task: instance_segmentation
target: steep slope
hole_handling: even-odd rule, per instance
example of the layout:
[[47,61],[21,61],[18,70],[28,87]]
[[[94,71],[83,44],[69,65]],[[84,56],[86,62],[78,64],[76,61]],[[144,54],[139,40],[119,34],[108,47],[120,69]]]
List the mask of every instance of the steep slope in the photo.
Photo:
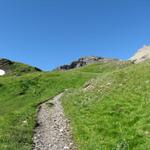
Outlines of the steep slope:
[[[44,101],[49,100],[56,95],[60,93],[66,89],[70,89],[70,92],[81,87],[85,82],[90,80],[91,78],[95,78],[96,76],[103,77],[104,74],[108,74],[114,71],[120,70],[131,65],[130,62],[118,62],[115,61],[111,62],[102,62],[94,64],[88,65],[84,67],[67,71],[66,72],[56,71],[48,73],[39,72],[24,74],[21,76],[15,77],[17,76],[4,76],[0,78],[0,102],[1,106],[0,113],[0,149],[7,150],[11,149],[12,150],[28,150],[32,149],[32,139],[33,131],[35,124],[35,119],[36,109],[39,104]],[[71,106],[68,110],[69,110],[73,107]]]
[[5,75],[3,74],[12,75],[21,75],[27,73],[41,71],[41,70],[35,67],[30,66],[25,64],[11,61],[7,59],[2,58],[1,60],[0,58],[0,73],[1,71],[0,75]]
[[82,150],[90,150],[105,149],[112,150],[110,149],[119,150],[149,150],[150,148],[150,96],[150,70],[149,72],[150,65],[150,61],[146,61],[135,65],[131,65],[128,67],[99,75],[96,78],[89,81],[81,88],[77,90],[72,91],[68,91],[63,99],[63,105],[65,109],[66,114],[71,121],[71,125],[73,129],[73,136],[77,146],[77,149]]
[[135,63],[139,63],[144,61],[150,59],[150,46],[144,46],[144,47],[138,50],[138,51],[133,55],[134,56],[129,59]]

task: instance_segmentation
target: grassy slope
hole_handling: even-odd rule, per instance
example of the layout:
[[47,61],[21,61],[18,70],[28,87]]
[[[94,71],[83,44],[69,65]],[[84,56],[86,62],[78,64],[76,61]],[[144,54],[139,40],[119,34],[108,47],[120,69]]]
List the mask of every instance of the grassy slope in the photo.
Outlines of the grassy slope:
[[149,61],[136,65],[132,65],[123,69],[111,72],[104,74],[99,74],[96,79],[90,81],[89,83],[91,88],[87,89],[86,91],[81,88],[73,92],[68,91],[63,99],[63,105],[65,109],[66,114],[69,118],[71,120],[71,124],[73,128],[73,136],[75,140],[79,150],[131,150],[150,150],[150,85],[150,61]]
[[[35,73],[31,73],[16,77],[17,76],[10,76],[0,77],[0,108],[1,106],[0,113],[0,149],[7,150],[11,149],[12,150],[30,150],[32,146],[32,134],[35,122],[34,123],[35,117],[35,113],[37,104],[47,99],[52,97],[66,89],[76,89],[80,87],[87,81],[91,78],[98,76],[96,75],[102,76],[106,73],[108,74],[114,70],[120,69],[129,65],[115,62],[111,63],[102,63],[90,65],[82,68],[65,72],[61,72],[43,73],[39,72]],[[79,107],[75,108],[77,110],[73,112],[74,106],[72,103],[74,101],[67,102],[66,98],[66,104],[65,108],[70,107],[69,111],[67,111],[68,115],[71,116],[75,114]],[[81,126],[85,125],[81,121]],[[78,117],[82,117],[80,114]],[[72,98],[75,99],[75,97]]]
[[12,62],[14,63],[10,65],[10,70],[11,70],[8,75],[19,75],[17,76],[22,75],[28,73],[34,73],[40,71],[38,68],[30,66],[26,64],[24,64],[17,62]]
[[[27,149],[27,150],[31,149],[32,139],[32,131],[34,124],[34,119],[36,106],[38,103],[43,101],[49,98],[54,96],[62,91],[67,88],[76,87],[78,87],[91,77],[91,75],[87,75],[83,73],[76,73],[75,75],[71,73],[52,73],[46,74],[39,73],[35,74],[31,74],[16,78],[17,77],[11,77],[1,78],[0,81],[0,102],[1,106],[0,113],[0,149],[9,149],[14,150],[19,149],[17,150]],[[77,79],[80,78],[80,80]]]

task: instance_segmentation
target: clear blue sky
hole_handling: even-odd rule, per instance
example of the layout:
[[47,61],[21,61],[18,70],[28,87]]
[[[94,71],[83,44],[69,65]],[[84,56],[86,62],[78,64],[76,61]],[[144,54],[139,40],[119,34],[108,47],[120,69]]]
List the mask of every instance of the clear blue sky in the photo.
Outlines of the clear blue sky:
[[50,70],[61,64],[67,63],[81,56],[95,55],[96,56],[113,57],[123,59],[127,59],[139,48],[146,44],[150,44],[150,0],[0,0],[0,57],[8,58],[12,60],[19,61],[36,66],[45,70]]

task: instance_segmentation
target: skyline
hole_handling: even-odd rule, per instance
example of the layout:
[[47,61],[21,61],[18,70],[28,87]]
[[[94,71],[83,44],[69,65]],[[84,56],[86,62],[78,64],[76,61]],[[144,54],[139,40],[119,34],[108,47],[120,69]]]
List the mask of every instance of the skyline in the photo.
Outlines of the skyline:
[[[76,58],[74,59],[69,62],[63,63],[65,64],[61,64],[58,66],[54,66],[56,67],[49,69],[51,70],[42,70],[45,71],[50,71],[64,65],[70,64],[74,61],[78,60],[79,58],[86,57],[92,57],[90,56],[94,57],[92,56],[96,57],[109,58],[121,60],[126,60],[126,61],[131,59],[131,57],[132,57],[136,54],[135,52],[132,56],[126,59],[122,59],[113,57],[109,57],[97,56],[92,55],[88,56],[82,56],[78,58]],[[16,60],[10,60],[12,61],[21,63],[32,66],[32,64],[28,64],[24,62],[20,62]],[[145,47],[146,46],[150,46],[150,45],[143,45],[143,47],[141,47],[136,51],[137,53],[139,49],[140,51],[140,49]],[[35,66],[32,67],[36,67],[40,69],[41,69],[43,68],[39,68],[39,67],[35,65]],[[0,58],[1,59],[8,59],[9,61],[9,58]],[[3,73],[3,72],[2,71],[2,73]]]
[[149,28],[150,24],[150,12],[149,8],[150,4],[150,0],[122,0],[124,1],[116,0],[71,0],[43,0],[45,1],[37,0],[5,0],[1,0],[0,4],[0,58],[6,58],[11,60],[20,62],[41,68],[43,70],[51,70],[61,65],[69,63],[72,61],[84,56],[95,56],[111,58],[116,58],[126,60],[132,56],[137,50],[145,45],[150,45],[150,32]]

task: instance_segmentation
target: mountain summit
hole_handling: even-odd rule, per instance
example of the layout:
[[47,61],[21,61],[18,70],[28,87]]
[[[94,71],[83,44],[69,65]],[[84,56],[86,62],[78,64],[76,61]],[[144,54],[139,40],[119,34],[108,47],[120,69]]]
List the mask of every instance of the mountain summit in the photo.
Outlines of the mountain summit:
[[55,69],[58,70],[67,70],[76,68],[85,66],[85,65],[101,62],[107,62],[114,61],[118,61],[118,59],[107,58],[92,56],[85,56],[87,57],[82,57],[77,60],[74,61],[69,64],[64,65],[60,66],[57,68]]
[[144,48],[140,48],[129,60],[133,61],[135,63],[139,63],[146,60],[150,59],[150,44],[149,46],[145,45],[145,46],[142,47]]

